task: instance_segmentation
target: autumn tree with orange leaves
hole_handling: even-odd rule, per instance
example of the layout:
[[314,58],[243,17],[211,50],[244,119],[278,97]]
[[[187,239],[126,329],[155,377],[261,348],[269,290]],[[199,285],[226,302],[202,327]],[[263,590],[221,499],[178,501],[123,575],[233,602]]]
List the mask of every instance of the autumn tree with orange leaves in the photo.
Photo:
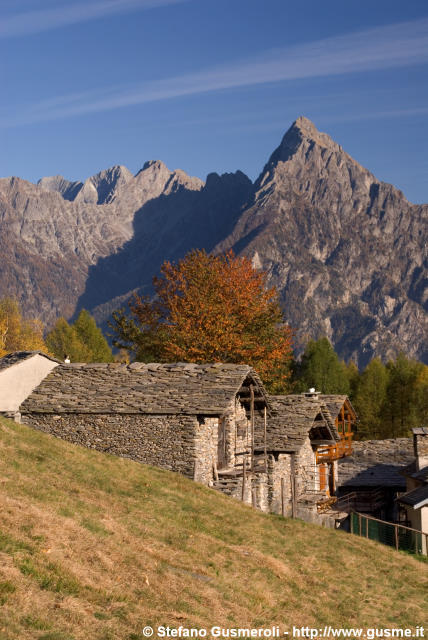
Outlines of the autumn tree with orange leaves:
[[250,260],[245,257],[235,257],[233,252],[218,256],[208,255],[204,250],[193,250],[176,264],[165,262],[161,267],[160,276],[153,279],[156,296],[153,300],[135,295],[129,304],[131,316],[121,309],[113,313],[113,321],[110,325],[114,332],[113,343],[134,353],[137,360],[146,361],[172,362],[176,361],[201,363],[212,362],[244,363],[252,365],[256,369],[271,392],[284,392],[288,390],[289,371],[292,354],[290,329],[284,322],[276,290],[266,286],[266,274],[253,268]]

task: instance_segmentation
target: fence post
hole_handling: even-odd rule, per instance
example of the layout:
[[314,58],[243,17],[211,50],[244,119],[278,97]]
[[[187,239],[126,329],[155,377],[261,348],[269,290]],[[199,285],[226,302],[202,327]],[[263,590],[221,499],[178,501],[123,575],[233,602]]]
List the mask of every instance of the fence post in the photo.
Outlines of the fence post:
[[350,513],[350,530],[351,534],[354,534],[354,521],[353,517],[354,513],[352,510]]
[[395,525],[394,527],[395,543],[395,547],[398,552],[399,546],[398,529],[398,525]]

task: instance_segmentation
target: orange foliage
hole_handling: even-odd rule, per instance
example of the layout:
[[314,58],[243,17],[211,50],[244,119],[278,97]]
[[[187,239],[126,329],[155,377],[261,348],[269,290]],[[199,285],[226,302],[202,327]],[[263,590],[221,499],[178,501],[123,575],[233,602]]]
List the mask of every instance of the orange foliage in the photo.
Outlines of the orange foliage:
[[165,262],[161,268],[161,275],[153,280],[158,299],[152,302],[136,296],[129,306],[142,332],[137,358],[146,359],[145,352],[155,353],[160,361],[215,362],[246,363],[254,366],[272,392],[286,391],[289,372],[289,366],[292,354],[291,343],[291,329],[284,323],[275,288],[266,288],[266,274],[255,270],[248,258],[234,256],[233,252],[217,256],[208,255],[205,251],[194,250],[176,264]]

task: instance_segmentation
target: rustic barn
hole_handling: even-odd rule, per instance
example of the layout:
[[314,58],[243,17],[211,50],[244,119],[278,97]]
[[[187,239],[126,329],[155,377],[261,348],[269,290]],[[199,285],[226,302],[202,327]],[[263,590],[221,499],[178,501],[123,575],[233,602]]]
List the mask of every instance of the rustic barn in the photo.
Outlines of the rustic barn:
[[342,504],[346,504],[356,511],[390,521],[399,521],[399,516],[396,500],[397,496],[406,490],[406,482],[402,472],[403,464],[409,464],[414,458],[411,438],[397,438],[395,439],[373,440],[354,442],[352,455],[338,460],[338,495]]
[[[424,427],[421,427],[412,429],[413,435],[413,443],[415,460],[404,468],[402,471],[406,479],[406,492],[398,497],[398,502],[402,505],[406,512],[408,520],[406,524],[415,529],[428,534],[428,428]],[[423,542],[423,553],[428,554],[427,541],[424,537]]]
[[344,447],[344,439],[338,431],[336,423],[322,397],[315,393],[297,395],[275,396],[269,398],[271,403],[272,411],[266,430],[260,418],[256,422],[255,448],[259,454],[263,453],[266,457],[267,462],[270,510],[285,515],[300,517],[306,520],[321,521],[320,511],[326,508],[335,495],[337,474],[337,460],[349,451],[349,446]]
[[[219,482],[221,475],[243,467],[243,456],[251,457],[254,416],[258,414],[264,415],[269,405],[263,385],[258,375],[250,366],[227,364],[152,364],[134,363],[130,365],[116,364],[64,364],[52,371],[21,406],[22,421],[33,427],[75,443],[181,473],[207,485]],[[255,499],[248,491],[244,498],[249,501]]]
[[58,366],[59,361],[39,351],[17,351],[0,358],[0,414],[10,417],[19,421],[19,406],[51,371]]

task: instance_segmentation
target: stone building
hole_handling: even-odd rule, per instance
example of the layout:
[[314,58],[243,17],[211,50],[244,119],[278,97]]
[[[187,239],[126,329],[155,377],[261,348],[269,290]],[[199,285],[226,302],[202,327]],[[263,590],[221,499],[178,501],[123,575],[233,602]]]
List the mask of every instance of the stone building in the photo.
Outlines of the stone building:
[[39,351],[17,351],[0,358],[0,414],[10,417],[19,421],[19,408],[21,404],[40,383],[54,368],[58,366],[59,361]]
[[403,465],[412,462],[414,458],[411,438],[397,438],[395,439],[373,440],[354,442],[352,455],[338,461],[338,495],[341,503],[347,505],[355,511],[367,514],[386,521],[397,522],[401,519],[396,500],[399,494],[406,490],[406,482],[402,472]]
[[130,365],[116,364],[62,364],[50,372],[20,406],[22,421],[35,428],[78,444],[177,472],[265,511],[331,524],[334,520],[320,513],[320,506],[327,504],[336,491],[337,459],[345,454],[345,439],[337,418],[347,401],[346,397],[328,397],[328,402],[334,407],[333,416],[322,396],[311,394],[268,397],[259,376],[250,366],[227,364],[153,364],[134,363]]
[[[288,516],[292,516],[332,525],[339,517],[337,513],[328,513],[328,508],[335,500],[338,459],[352,452],[350,430],[345,433],[339,433],[337,420],[331,414],[323,396],[314,393],[297,395],[279,396],[270,396],[272,411],[265,437],[264,427],[258,419],[256,429],[255,448],[259,455],[263,452],[267,461],[268,489],[270,510]],[[337,397],[336,404],[342,410],[347,398]],[[333,403],[333,397],[329,395],[329,400]]]
[[[262,382],[251,366],[227,364],[196,365],[192,364],[152,364],[134,363],[130,365],[116,364],[63,364],[52,371],[20,406],[22,421],[32,427],[81,445],[180,473],[212,487],[224,474],[243,473],[243,460],[251,450],[252,426],[256,414],[268,414],[269,404]],[[267,509],[265,485],[259,474],[247,468],[244,501],[255,502],[260,508]]]
[[[428,428],[424,427],[420,427],[412,429],[413,435],[413,441],[415,460],[403,469],[403,474],[406,478],[406,492],[398,498],[398,502],[405,508],[407,514],[409,526],[413,528],[428,534]],[[427,555],[427,540],[423,539],[423,552]]]

